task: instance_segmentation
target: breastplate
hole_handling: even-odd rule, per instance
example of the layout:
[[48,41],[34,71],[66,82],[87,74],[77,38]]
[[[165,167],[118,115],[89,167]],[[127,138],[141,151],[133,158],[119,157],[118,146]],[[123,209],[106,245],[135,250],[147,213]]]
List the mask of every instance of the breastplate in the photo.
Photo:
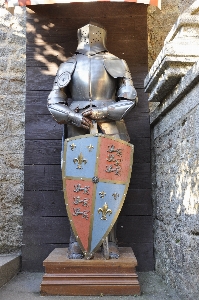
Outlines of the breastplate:
[[104,67],[103,60],[103,54],[97,54],[92,56],[88,56],[80,54],[79,53],[76,57],[77,63],[70,82],[69,86],[73,102],[74,101],[79,101],[110,100],[115,100],[116,84],[116,79],[110,76],[107,72]]

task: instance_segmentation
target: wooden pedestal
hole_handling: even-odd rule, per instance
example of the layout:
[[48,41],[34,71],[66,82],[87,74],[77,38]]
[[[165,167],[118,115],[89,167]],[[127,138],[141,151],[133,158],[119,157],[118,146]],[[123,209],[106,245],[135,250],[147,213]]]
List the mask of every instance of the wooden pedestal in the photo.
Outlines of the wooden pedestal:
[[45,273],[41,285],[41,295],[85,295],[140,295],[140,288],[137,275],[135,269],[137,265],[137,261],[131,248],[124,248],[119,248],[120,254],[120,259],[115,259],[105,260],[101,252],[95,253],[94,259],[90,260],[80,259],[76,260],[68,259],[67,248],[57,248],[51,252],[51,254],[44,260],[43,264],[45,268]]

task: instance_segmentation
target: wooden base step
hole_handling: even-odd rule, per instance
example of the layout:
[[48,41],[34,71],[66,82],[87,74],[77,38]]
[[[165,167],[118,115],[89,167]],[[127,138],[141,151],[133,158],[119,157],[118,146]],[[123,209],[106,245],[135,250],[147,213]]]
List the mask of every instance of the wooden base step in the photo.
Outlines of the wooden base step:
[[135,269],[137,265],[137,261],[131,248],[119,248],[120,255],[119,259],[115,259],[105,260],[101,252],[95,253],[94,259],[90,260],[81,259],[73,260],[68,258],[68,248],[57,248],[51,252],[51,253],[43,263],[45,271],[41,285],[41,295],[45,296],[46,295],[97,295],[140,295],[140,287],[137,275]]

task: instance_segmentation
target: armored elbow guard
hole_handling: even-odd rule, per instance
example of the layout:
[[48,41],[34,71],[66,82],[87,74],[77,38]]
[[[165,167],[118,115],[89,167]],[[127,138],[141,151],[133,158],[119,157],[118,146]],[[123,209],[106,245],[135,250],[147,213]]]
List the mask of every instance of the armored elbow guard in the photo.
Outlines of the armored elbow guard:
[[54,104],[58,103],[62,103],[66,104],[67,102],[67,97],[65,93],[63,91],[56,87],[54,87],[54,88],[50,93],[47,100],[48,106]]
[[57,87],[57,83],[55,81],[53,90],[51,92],[48,97],[48,103],[47,105],[48,109],[57,123],[62,124],[66,124],[68,123],[73,124],[78,127],[80,127],[82,119],[81,115],[74,112],[67,106],[67,99],[66,95],[62,90]]
[[125,85],[122,85],[119,89],[117,94],[118,98],[122,98],[130,100],[136,100],[137,103],[137,94],[135,88],[131,85],[127,84],[123,84]]
[[121,120],[135,105],[136,103],[136,101],[120,100],[122,101],[117,102],[114,104],[108,106],[107,111],[107,117],[110,119],[117,121]]

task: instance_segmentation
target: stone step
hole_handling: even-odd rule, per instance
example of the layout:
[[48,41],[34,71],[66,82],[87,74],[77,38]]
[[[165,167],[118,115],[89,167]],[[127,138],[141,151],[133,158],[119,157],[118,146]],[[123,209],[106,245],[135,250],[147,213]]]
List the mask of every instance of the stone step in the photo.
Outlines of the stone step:
[[1,287],[7,283],[10,280],[20,271],[21,267],[21,255],[19,254],[4,254],[0,255],[0,287]]

